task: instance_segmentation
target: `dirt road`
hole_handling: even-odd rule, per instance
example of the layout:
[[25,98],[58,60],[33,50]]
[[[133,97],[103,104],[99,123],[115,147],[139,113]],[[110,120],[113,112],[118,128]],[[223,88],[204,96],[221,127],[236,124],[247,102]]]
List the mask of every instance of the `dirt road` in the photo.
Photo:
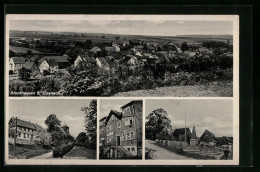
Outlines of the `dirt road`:
[[177,154],[157,145],[156,146],[156,142],[154,141],[149,140],[145,140],[145,146],[146,148],[156,150],[154,151],[154,155],[155,155],[153,159],[163,160],[164,159],[178,160],[193,159],[191,158],[190,158],[180,155]]

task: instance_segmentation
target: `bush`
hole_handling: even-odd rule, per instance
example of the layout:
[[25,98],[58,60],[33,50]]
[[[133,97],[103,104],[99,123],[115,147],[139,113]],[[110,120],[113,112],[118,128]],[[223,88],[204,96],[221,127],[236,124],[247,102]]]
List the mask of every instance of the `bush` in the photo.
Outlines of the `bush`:
[[50,72],[48,70],[44,70],[43,73],[44,76],[50,75]]
[[61,157],[73,149],[74,145],[73,143],[69,143],[69,144],[58,147],[53,150],[53,156],[54,158],[59,157]]

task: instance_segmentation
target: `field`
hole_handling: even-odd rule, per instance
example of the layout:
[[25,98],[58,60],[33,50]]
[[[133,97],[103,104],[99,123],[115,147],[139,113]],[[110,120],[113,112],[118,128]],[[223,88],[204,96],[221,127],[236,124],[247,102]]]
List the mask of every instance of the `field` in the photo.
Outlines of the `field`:
[[220,82],[213,82],[208,84],[202,85],[181,86],[160,87],[155,89],[142,90],[125,92],[121,92],[114,95],[114,96],[121,97],[129,97],[127,96],[136,97],[140,97],[138,96],[145,97],[157,97],[161,96],[166,97],[226,97],[233,96],[233,85],[231,81],[226,83]]
[[26,54],[28,50],[31,50],[33,54],[41,54],[41,52],[37,51],[32,49],[26,48],[21,47],[9,46],[9,50],[13,51],[15,54]]
[[[76,41],[85,41],[88,39],[92,40],[94,44],[95,43],[108,42],[115,41],[115,36],[119,36],[121,41],[125,39],[127,41],[131,40],[136,39],[143,41],[156,41],[159,43],[164,43],[170,41],[177,44],[180,44],[185,41],[188,43],[194,43],[198,42],[214,40],[215,41],[225,41],[229,40],[232,41],[232,36],[228,35],[195,35],[181,36],[183,35],[177,36],[155,36],[135,35],[131,35],[113,34],[91,33],[82,33],[60,32],[43,32],[25,31],[27,32],[21,31],[17,31],[14,30],[10,31],[10,37],[17,38],[21,37],[32,38],[51,40]],[[102,36],[106,36],[103,39]]]

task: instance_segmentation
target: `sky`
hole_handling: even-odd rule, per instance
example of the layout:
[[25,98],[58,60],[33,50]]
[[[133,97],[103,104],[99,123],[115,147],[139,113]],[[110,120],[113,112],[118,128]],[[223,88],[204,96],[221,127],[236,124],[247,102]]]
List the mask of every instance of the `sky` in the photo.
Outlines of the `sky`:
[[201,136],[206,129],[212,132],[216,137],[229,136],[233,136],[233,111],[232,100],[198,100],[194,99],[184,100],[166,100],[160,99],[162,100],[146,100],[146,116],[150,114],[154,110],[161,108],[167,111],[168,116],[171,120],[171,126],[178,128],[185,128],[185,112],[186,114],[186,126],[191,129],[195,125],[197,133],[197,136]]
[[77,137],[80,132],[85,132],[84,122],[84,118],[85,114],[81,111],[81,107],[88,107],[91,100],[86,99],[84,100],[74,100],[76,99],[68,100],[64,99],[60,100],[50,99],[47,100],[43,99],[39,100],[34,99],[30,100],[9,100],[9,119],[12,117],[17,117],[22,120],[28,121],[39,124],[44,128],[48,128],[44,123],[48,115],[55,114],[60,121],[64,124],[64,121],[69,127],[70,133],[74,138]]
[[233,35],[233,30],[232,21],[194,21],[154,20],[11,20],[10,23],[10,30],[31,31],[39,31],[62,32],[71,32],[94,33],[105,33],[116,34],[139,35],[169,36],[184,35]]
[[123,99],[107,99],[109,100],[104,99],[102,100],[100,100],[100,119],[102,119],[104,117],[108,116],[108,114],[109,114],[111,110],[115,110],[119,112],[121,112],[121,109],[120,108],[126,104],[134,100],[126,99],[127,100]]

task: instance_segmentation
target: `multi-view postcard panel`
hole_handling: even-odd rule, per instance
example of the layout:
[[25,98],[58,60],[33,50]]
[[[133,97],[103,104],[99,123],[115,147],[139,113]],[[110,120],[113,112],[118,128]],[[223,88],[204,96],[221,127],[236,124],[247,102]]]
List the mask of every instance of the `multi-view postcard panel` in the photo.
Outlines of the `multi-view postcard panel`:
[[25,100],[10,100],[9,105],[10,109],[9,111],[8,134],[8,158],[11,159],[97,159],[96,147],[97,139],[97,134],[96,130],[97,126],[97,99],[89,100],[91,99],[83,100],[59,100],[55,99],[49,100],[33,100],[27,99]]
[[238,64],[238,18],[234,16],[202,16],[119,15],[79,15],[75,16],[51,15],[30,15],[30,17],[22,15],[7,15],[6,26],[7,27],[5,77],[6,99],[5,130],[5,158],[7,164],[17,165],[29,164],[78,165],[237,165],[239,161],[238,151],[239,143],[238,133],[239,129]]
[[155,159],[192,160],[233,160],[233,111],[232,100],[202,100],[198,99],[190,100],[170,100],[146,100],[146,111],[145,134],[145,159]]
[[99,139],[100,155],[99,159],[142,159],[142,143],[143,141],[142,136],[143,128],[142,130],[143,112],[143,100],[132,100],[126,99],[128,100],[101,100],[100,123],[99,121],[100,133]]

